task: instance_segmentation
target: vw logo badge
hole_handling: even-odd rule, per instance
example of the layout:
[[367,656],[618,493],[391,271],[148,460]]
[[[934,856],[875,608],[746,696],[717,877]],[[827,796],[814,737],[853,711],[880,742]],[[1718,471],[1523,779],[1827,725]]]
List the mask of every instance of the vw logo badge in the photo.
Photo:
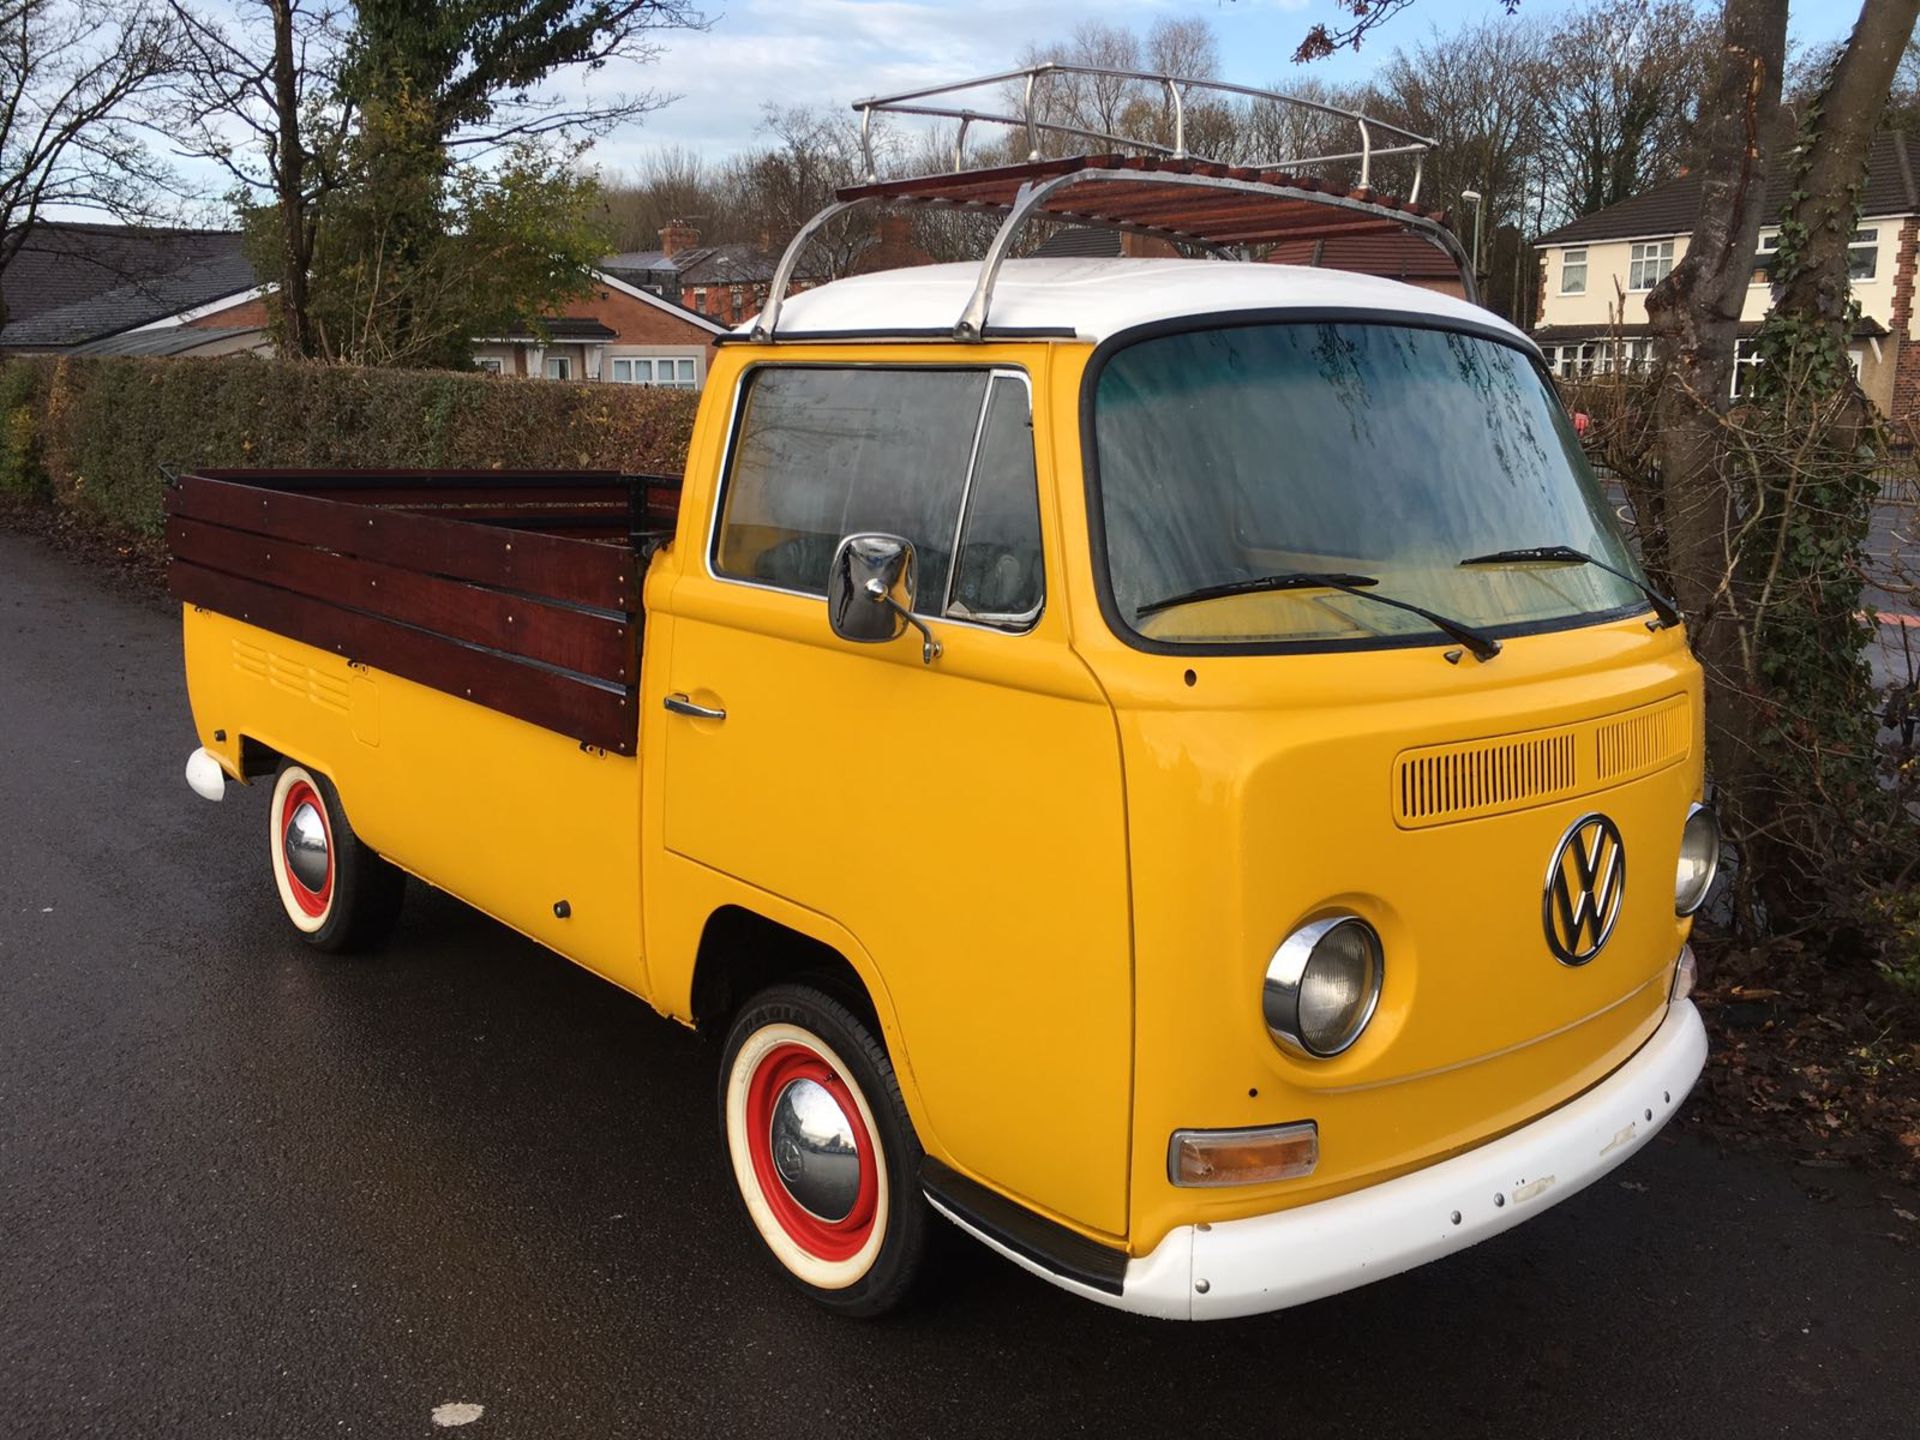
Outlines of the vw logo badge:
[[1548,871],[1543,900],[1543,917],[1546,939],[1555,957],[1567,966],[1580,966],[1593,959],[1607,943],[1622,908],[1625,883],[1624,847],[1618,828],[1609,817],[1594,812],[1576,821],[1560,839]]

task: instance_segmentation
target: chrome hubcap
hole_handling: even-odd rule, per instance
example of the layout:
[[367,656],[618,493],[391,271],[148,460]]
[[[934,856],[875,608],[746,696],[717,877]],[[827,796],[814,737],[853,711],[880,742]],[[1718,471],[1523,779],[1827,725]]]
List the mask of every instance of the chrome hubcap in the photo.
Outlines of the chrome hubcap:
[[326,829],[322,818],[313,803],[303,801],[294,810],[287,822],[283,837],[286,862],[294,878],[308,890],[317,894],[324,890],[329,872],[329,862]]
[[845,1219],[854,1207],[860,1188],[860,1161],[852,1123],[832,1094],[815,1080],[802,1078],[789,1083],[774,1102],[770,1131],[771,1150],[777,1175],[795,1202],[816,1218],[830,1224]]

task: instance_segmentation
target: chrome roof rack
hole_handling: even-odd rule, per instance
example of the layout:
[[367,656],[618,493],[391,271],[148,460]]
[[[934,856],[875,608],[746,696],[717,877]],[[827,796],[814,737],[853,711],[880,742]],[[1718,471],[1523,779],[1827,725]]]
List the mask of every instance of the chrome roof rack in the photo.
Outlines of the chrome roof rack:
[[[952,331],[958,340],[980,340],[985,334],[995,280],[1020,230],[1033,218],[1143,235],[1198,247],[1221,258],[1238,258],[1248,247],[1282,240],[1411,233],[1438,247],[1454,262],[1469,300],[1477,300],[1473,267],[1442,213],[1425,211],[1417,205],[1426,154],[1435,142],[1390,123],[1316,101],[1224,82],[1141,71],[1051,62],[858,102],[867,184],[847,187],[795,235],[782,258],[751,337],[773,340],[785,295],[806,246],[827,222],[859,205],[946,208],[1005,217],[986,253],[972,297]],[[1328,116],[1354,126],[1356,149],[1233,166],[1187,152],[1186,99],[1191,91],[1224,93]],[[1142,136],[1123,136],[1048,119],[1035,112],[1057,76],[1093,76],[1137,82],[1161,89],[1172,145]],[[878,113],[958,120],[951,172],[882,181],[873,154],[873,118]],[[966,170],[965,141],[974,123],[1024,130],[1029,148],[1026,163]],[[933,100],[994,85],[1020,88],[1020,113],[1006,115]],[[1374,161],[1412,156],[1413,176],[1406,199],[1377,195],[1372,187]],[[1041,136],[1058,134],[1141,152],[1042,158]],[[1350,187],[1300,174],[1314,166],[1359,163],[1358,183]]]
[[[854,102],[853,109],[861,115],[862,154],[869,183],[879,180],[873,149],[872,121],[876,114],[898,114],[959,120],[953,153],[955,172],[964,169],[964,148],[969,127],[976,122],[1023,129],[1027,134],[1030,162],[1042,160],[1041,134],[1065,135],[1178,159],[1190,156],[1185,142],[1187,93],[1197,91],[1245,97],[1282,107],[1333,117],[1353,125],[1358,149],[1336,153],[1266,160],[1248,168],[1296,172],[1317,164],[1359,161],[1358,188],[1370,187],[1374,159],[1405,155],[1415,156],[1415,168],[1407,203],[1418,203],[1425,153],[1435,148],[1436,141],[1354,110],[1263,89],[1207,79],[1100,66],[1043,61],[1024,68]],[[1172,124],[1172,144],[1084,128],[1038,117],[1035,102],[1044,102],[1056,76],[1078,76],[1138,82],[1161,89]],[[962,106],[927,104],[928,100],[997,85],[1022,87],[1023,98],[1020,115],[989,113]]]

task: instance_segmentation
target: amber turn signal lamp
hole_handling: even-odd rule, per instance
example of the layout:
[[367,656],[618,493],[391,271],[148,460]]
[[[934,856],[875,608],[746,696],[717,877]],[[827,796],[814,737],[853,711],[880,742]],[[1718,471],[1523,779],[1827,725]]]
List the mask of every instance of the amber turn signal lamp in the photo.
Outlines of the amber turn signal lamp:
[[1318,1159],[1317,1124],[1309,1120],[1271,1127],[1227,1130],[1182,1130],[1174,1132],[1169,1151],[1169,1177],[1175,1185],[1193,1187],[1211,1187],[1254,1184],[1301,1178],[1313,1172]]

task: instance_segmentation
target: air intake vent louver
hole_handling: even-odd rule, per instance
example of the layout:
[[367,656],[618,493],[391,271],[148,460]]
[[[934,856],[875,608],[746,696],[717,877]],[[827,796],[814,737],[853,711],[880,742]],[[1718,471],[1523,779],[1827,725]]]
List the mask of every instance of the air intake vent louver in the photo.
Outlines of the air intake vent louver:
[[1603,783],[1614,783],[1660,767],[1687,753],[1690,716],[1684,700],[1678,700],[1643,709],[1601,724],[1596,730],[1598,779]]
[[1401,824],[1422,825],[1529,806],[1575,793],[1578,787],[1576,733],[1569,730],[1526,737],[1478,742],[1414,752],[1402,758],[1399,769],[1399,799]]
[[1526,734],[1437,745],[1405,752],[1396,760],[1394,800],[1398,825],[1417,828],[1530,808],[1624,783],[1684,759],[1690,749],[1691,711],[1686,697],[1678,696],[1619,715]]

